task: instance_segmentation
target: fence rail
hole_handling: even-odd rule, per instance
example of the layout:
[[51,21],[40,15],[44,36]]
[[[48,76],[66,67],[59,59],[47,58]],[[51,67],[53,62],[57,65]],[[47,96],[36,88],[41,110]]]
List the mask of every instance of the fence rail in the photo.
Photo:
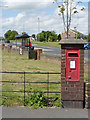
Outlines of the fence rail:
[[[49,86],[49,84],[59,84],[62,82],[58,82],[54,81],[56,82],[51,82],[49,81],[50,77],[49,75],[52,75],[57,74],[55,75],[60,74],[62,73],[48,72],[12,72],[0,71],[1,74],[20,74],[25,75],[23,77],[23,81],[12,81],[6,80],[8,81],[4,80],[6,81],[0,81],[0,82],[5,83],[19,83],[24,84],[23,88],[25,88],[21,91],[18,91],[14,90],[10,91],[12,90],[8,91],[10,90],[4,90],[0,91],[0,92],[4,93],[2,92],[9,92],[22,93],[24,94],[24,107],[25,105],[25,93],[35,93],[35,91],[27,91],[26,89],[26,85],[27,83],[31,84],[29,83],[35,84],[39,84],[37,83],[43,84],[47,84],[47,90],[45,91],[43,91],[43,93],[47,93],[47,98],[49,98],[49,93],[61,93],[61,91],[50,91]],[[34,75],[38,74],[42,75],[41,74],[43,75],[46,74],[47,76],[47,81],[45,82],[40,81],[42,82],[36,82],[32,81],[30,82],[26,81],[26,74],[36,74]],[[38,92],[37,90],[36,92]]]
[[18,74],[62,74],[58,72],[59,73],[51,72],[8,72],[6,71],[2,72],[0,70],[0,73],[5,73]]

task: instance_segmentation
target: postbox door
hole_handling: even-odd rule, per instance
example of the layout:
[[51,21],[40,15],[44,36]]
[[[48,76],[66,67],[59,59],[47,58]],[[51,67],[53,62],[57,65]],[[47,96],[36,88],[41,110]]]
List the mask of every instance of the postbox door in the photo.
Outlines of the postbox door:
[[66,80],[69,81],[79,81],[79,52],[80,51],[76,50],[71,51],[71,54],[70,51],[71,50],[67,50],[66,64]]
[[79,81],[79,70],[78,63],[79,65],[78,61],[79,63],[78,58],[75,58],[71,59],[73,58],[68,58],[67,61],[66,67],[67,65],[66,70],[66,80],[71,81]]

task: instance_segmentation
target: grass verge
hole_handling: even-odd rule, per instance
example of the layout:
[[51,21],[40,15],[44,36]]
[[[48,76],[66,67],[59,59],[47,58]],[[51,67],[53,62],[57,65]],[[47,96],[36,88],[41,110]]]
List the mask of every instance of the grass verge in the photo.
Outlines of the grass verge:
[[[45,72],[60,72],[60,65],[56,62],[51,61],[37,60],[30,59],[30,60],[25,56],[20,56],[19,54],[11,53],[6,52],[8,51],[3,50],[2,53],[2,71],[19,72],[38,72],[36,73]],[[21,93],[17,93],[7,92],[2,93],[2,105],[7,106],[23,106],[24,102],[24,92],[23,94],[24,88],[24,84],[22,83],[2,83],[2,90],[11,91],[21,91]],[[25,81],[28,82],[47,82],[47,78],[48,76],[43,74],[29,74],[28,76],[28,73],[25,77]],[[37,83],[26,83],[25,90],[28,91],[41,91],[43,92],[47,90],[47,85],[46,83],[40,84],[42,83],[35,84]],[[24,75],[22,74],[2,74],[2,81],[20,82],[24,82]],[[59,93],[48,93],[50,94],[45,93],[43,97],[47,98],[49,96],[53,102],[51,103],[53,107],[54,106],[60,107],[61,105],[61,100],[60,98],[61,94]],[[61,91],[61,89],[60,84],[49,84],[49,91],[55,92],[56,91]],[[53,75],[49,75],[49,81],[50,82],[60,82],[61,78],[61,76],[59,74],[55,75],[51,74]],[[87,83],[88,81],[88,73],[84,73],[84,78]],[[34,107],[40,107],[41,102],[37,103],[39,104],[34,104],[33,102]],[[31,102],[30,104],[28,100],[27,104],[28,102],[27,106],[32,104]],[[26,98],[28,98],[28,94],[26,92]],[[30,95],[32,95],[31,92]],[[43,107],[42,105],[41,107]],[[37,98],[37,95],[36,96]]]
[[31,41],[32,44],[42,45],[42,46],[55,47],[61,47],[61,45],[59,45],[59,42],[39,42]]
[[[60,66],[56,63],[50,62],[52,61],[36,60],[30,59],[30,60],[25,56],[21,56],[17,54],[13,53],[8,53],[8,52],[4,50],[2,53],[2,71],[21,72],[25,72],[23,71],[30,72],[38,72],[36,73],[45,72],[60,72]],[[2,105],[7,106],[15,106],[20,105],[21,107],[24,103],[24,92],[23,94],[24,88],[24,84],[22,83],[11,83],[5,82],[7,83],[2,83],[2,90],[9,91],[19,91],[22,93],[18,93],[14,92],[15,93],[10,92],[6,92],[2,93],[3,97],[2,98]],[[25,77],[25,81],[28,82],[47,82],[47,74],[26,74]],[[42,83],[44,84],[38,83],[39,84],[33,83],[26,83],[25,88],[26,91],[40,91],[44,92],[47,91],[47,83]],[[24,82],[24,75],[22,74],[2,74],[2,81],[17,82]],[[60,94],[56,95],[55,93],[48,93],[49,97],[54,99],[55,100],[52,105],[59,106],[60,106],[61,103],[57,103],[58,100],[59,98],[60,100]],[[60,82],[60,75],[49,75],[49,82]],[[49,84],[49,91],[60,91],[60,84]],[[41,103],[38,103],[38,106],[37,104],[33,104],[35,108],[35,105],[39,107]],[[45,92],[45,98],[47,98],[47,94]],[[27,106],[32,104],[28,102]],[[25,93],[27,99],[27,92],[26,94]],[[57,100],[56,98],[58,97],[58,99]],[[31,93],[30,94],[31,96]],[[42,108],[42,105],[41,106]]]

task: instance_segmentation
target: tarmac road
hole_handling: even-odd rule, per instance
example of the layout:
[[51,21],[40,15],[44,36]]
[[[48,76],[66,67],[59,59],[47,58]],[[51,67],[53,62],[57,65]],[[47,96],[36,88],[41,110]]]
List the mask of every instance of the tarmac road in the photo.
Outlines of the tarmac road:
[[[59,57],[61,57],[61,48],[59,47],[51,47],[43,46],[35,44],[31,45],[34,46],[35,50],[37,48],[41,48],[43,50],[43,54],[46,55],[53,55]],[[86,50],[85,49],[84,54],[85,61],[88,61],[88,55],[89,57],[88,52],[88,50]],[[12,45],[16,46],[16,43],[14,41],[10,44],[14,44]],[[17,46],[18,46],[22,43],[19,42],[17,42]]]
[[[61,57],[61,48],[59,47],[48,47],[46,46],[34,45],[34,48],[41,48],[43,51],[44,52],[41,54],[46,55],[52,56]],[[88,63],[88,60],[90,56],[90,50],[84,50],[84,59],[85,63]],[[89,52],[88,53],[88,51],[89,51]]]

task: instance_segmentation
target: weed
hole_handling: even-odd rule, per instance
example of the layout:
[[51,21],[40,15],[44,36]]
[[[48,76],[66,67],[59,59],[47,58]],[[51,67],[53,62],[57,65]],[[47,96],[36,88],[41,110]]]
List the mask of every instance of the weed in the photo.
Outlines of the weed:
[[25,100],[25,101],[26,106],[33,106],[35,108],[41,107],[41,108],[45,106],[47,106],[47,102],[46,98],[43,93],[43,92],[38,91],[37,93],[35,90],[33,94],[28,94]]
[[84,81],[87,82],[88,82],[88,73],[84,73]]

